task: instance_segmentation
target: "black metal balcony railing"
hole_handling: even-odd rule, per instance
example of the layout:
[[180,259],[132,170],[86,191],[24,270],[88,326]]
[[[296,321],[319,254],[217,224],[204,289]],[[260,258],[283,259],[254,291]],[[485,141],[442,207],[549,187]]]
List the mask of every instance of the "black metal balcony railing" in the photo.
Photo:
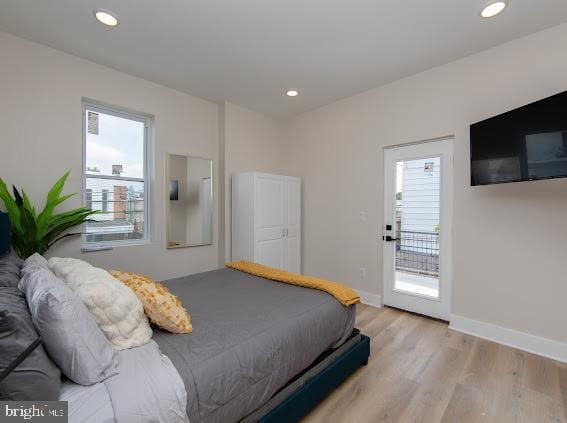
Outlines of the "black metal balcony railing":
[[120,199],[115,199],[113,192],[103,194],[99,191],[91,192],[87,197],[87,206],[102,213],[93,216],[92,220],[86,224],[86,242],[95,242],[116,241],[140,239],[144,237],[145,203],[144,199],[139,197],[133,198],[126,195],[120,196]]
[[396,237],[396,270],[427,275],[437,277],[439,276],[439,234],[435,232],[423,232],[399,230]]

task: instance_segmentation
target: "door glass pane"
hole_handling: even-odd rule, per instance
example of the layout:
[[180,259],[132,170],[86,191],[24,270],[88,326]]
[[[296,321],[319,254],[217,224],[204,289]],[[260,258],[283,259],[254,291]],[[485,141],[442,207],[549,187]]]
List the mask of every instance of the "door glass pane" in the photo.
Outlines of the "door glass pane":
[[439,251],[440,171],[441,161],[439,156],[432,158],[398,161],[396,165],[396,228],[395,280],[394,289],[437,298],[439,297]]

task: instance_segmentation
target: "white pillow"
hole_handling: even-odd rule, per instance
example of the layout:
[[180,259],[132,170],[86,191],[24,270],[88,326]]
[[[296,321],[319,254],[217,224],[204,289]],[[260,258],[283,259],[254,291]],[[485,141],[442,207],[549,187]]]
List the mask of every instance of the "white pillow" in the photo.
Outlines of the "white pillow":
[[123,349],[143,345],[151,340],[152,332],[141,302],[132,290],[110,275],[106,270],[94,267],[81,260],[69,258],[51,258],[48,262],[50,267],[55,274],[69,286],[84,303],[93,316],[95,320],[110,342],[118,349]]

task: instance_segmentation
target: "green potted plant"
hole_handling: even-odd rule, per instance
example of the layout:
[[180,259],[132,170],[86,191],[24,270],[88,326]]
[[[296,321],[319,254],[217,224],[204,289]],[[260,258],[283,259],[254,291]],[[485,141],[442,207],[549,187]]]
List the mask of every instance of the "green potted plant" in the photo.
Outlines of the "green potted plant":
[[46,202],[42,211],[38,214],[32,205],[24,190],[20,191],[13,185],[13,197],[0,177],[0,197],[9,216],[10,223],[11,245],[16,254],[24,259],[37,252],[42,255],[52,246],[63,238],[80,235],[80,232],[66,233],[66,230],[90,221],[89,217],[98,212],[86,207],[79,208],[61,213],[55,213],[55,208],[76,194],[61,195],[64,185],[69,174],[69,170],[56,182],[47,194]]

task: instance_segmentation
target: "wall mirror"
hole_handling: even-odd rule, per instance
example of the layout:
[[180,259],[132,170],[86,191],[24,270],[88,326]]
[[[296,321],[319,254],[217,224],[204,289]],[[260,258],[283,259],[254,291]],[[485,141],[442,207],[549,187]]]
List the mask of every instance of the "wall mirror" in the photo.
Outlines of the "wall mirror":
[[213,197],[212,174],[212,160],[208,159],[166,153],[166,191],[167,195],[166,220],[166,229],[167,233],[166,248],[177,248],[212,244],[213,234]]

